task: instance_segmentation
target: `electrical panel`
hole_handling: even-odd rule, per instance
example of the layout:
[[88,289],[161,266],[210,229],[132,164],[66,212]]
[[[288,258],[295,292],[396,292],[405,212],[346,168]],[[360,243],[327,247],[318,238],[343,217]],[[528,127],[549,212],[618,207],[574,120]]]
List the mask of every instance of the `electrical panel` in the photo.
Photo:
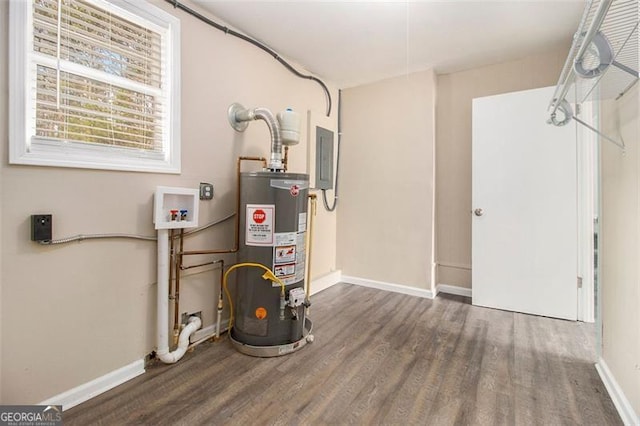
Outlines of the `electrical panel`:
[[307,110],[307,173],[309,174],[310,190],[333,189],[334,185],[335,159],[335,150],[334,145],[337,144],[335,125],[334,121],[331,117],[327,117],[323,114]]
[[318,189],[333,189],[333,162],[334,154],[333,150],[334,140],[334,133],[327,129],[316,125],[316,150],[315,185],[314,187]]

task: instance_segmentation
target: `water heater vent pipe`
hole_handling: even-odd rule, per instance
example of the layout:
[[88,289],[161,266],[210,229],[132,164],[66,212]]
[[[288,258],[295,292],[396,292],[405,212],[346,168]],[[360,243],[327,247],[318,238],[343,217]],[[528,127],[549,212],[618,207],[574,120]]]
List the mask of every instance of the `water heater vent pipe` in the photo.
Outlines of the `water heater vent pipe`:
[[265,108],[245,109],[241,104],[235,103],[228,108],[228,118],[230,123],[235,130],[242,132],[248,127],[248,122],[259,119],[265,121],[271,133],[271,152],[269,165],[269,169],[276,171],[284,170],[282,158],[282,139],[279,124],[272,112]]

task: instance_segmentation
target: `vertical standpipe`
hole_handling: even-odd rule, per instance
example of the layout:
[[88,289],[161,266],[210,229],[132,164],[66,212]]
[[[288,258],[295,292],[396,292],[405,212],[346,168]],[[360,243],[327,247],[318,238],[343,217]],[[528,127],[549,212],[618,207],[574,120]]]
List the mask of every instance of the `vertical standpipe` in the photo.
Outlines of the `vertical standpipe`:
[[[242,344],[257,347],[275,347],[294,344],[304,338],[305,330],[305,307],[300,303],[297,307],[290,296],[304,291],[305,279],[305,246],[307,231],[307,200],[309,184],[309,175],[266,171],[241,174],[240,212],[240,237],[238,255],[238,262],[257,262],[269,267],[286,284],[287,303],[283,317],[281,308],[280,287],[264,280],[260,270],[253,268],[238,269],[235,300],[235,320],[231,339]],[[257,352],[258,357],[272,355]],[[286,349],[275,355],[287,353]]]

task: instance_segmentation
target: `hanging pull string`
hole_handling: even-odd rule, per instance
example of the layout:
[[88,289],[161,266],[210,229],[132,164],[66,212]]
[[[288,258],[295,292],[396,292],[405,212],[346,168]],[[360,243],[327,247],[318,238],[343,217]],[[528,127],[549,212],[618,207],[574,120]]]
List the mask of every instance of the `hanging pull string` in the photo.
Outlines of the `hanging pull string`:
[[405,51],[406,49],[405,56],[405,74],[408,81],[409,69],[409,52],[410,48],[409,27],[409,3],[408,0],[405,4]]
[[231,35],[249,43],[269,54],[289,71],[300,78],[313,81],[320,85],[326,95],[327,103],[327,109],[326,116],[330,117],[332,108],[332,100],[330,92],[328,88],[324,82],[315,76],[303,74],[297,70],[290,64],[279,56],[276,52],[265,45],[245,35],[220,24],[208,18],[194,10],[188,7],[176,0],[164,0],[174,6],[174,8],[178,8],[226,34]]

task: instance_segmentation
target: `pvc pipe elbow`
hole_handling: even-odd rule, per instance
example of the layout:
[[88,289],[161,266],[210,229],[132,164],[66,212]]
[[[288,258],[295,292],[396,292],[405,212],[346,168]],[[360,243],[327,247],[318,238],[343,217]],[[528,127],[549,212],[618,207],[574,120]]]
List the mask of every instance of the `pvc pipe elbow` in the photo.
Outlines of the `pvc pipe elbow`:
[[158,349],[157,356],[163,363],[171,364],[175,363],[181,359],[187,351],[189,344],[189,339],[192,334],[201,327],[202,323],[199,317],[193,316],[189,318],[188,323],[181,332],[179,337],[178,348],[172,352],[170,352]]
[[189,344],[189,338],[195,331],[199,329],[202,323],[199,317],[193,316],[189,318],[187,326],[184,328],[180,334],[178,348],[185,348],[185,352]]

